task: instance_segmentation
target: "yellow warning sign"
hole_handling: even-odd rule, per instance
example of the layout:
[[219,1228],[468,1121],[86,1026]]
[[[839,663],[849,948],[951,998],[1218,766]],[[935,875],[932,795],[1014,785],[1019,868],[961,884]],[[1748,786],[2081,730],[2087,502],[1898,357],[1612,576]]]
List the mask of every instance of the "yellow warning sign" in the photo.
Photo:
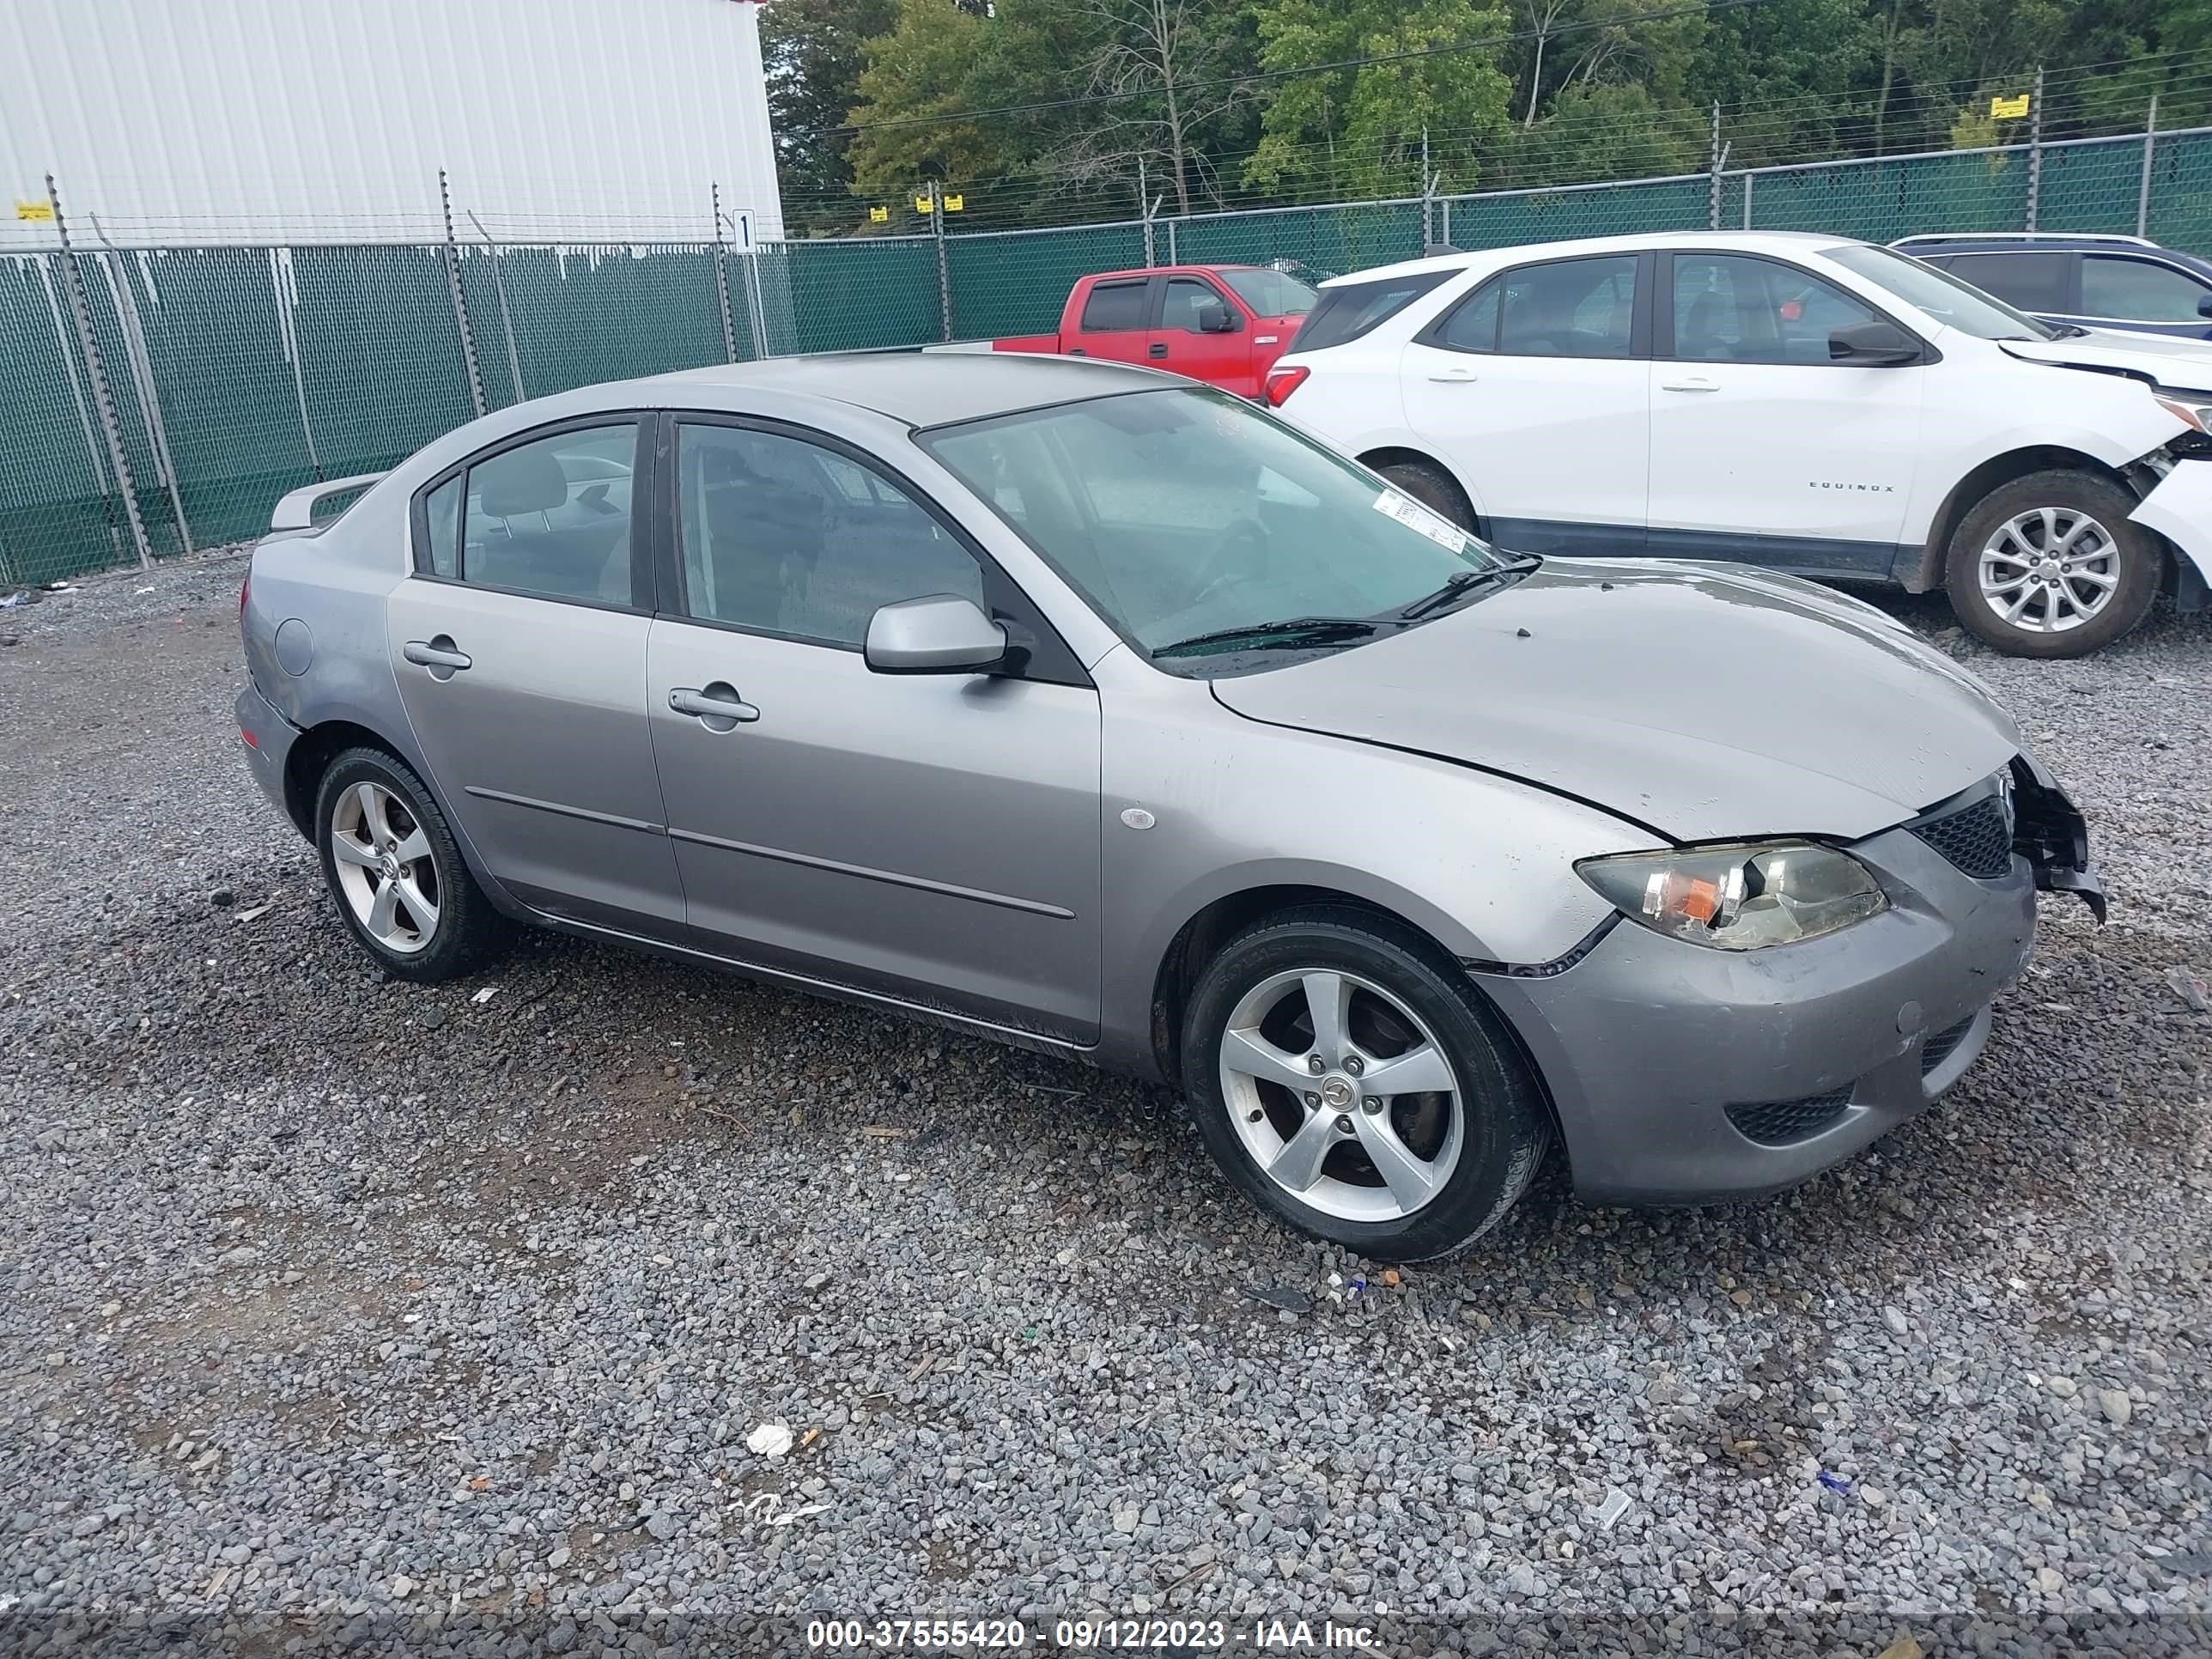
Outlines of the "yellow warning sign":
[[943,206],[946,212],[957,212],[963,210],[964,203],[964,196],[958,194],[951,194],[943,198]]
[[932,198],[927,195],[917,195],[914,199],[915,212],[927,216],[932,210]]
[[50,203],[32,203],[17,200],[15,205],[16,218],[20,221],[39,222],[52,222],[55,217],[54,210]]
[[1992,97],[1990,107],[1990,117],[1995,119],[2012,119],[2024,117],[2029,112],[2031,100],[2029,94],[2024,94],[2013,98]]
[[887,222],[890,216],[889,207],[878,205],[869,208],[869,218],[871,222],[877,223]]

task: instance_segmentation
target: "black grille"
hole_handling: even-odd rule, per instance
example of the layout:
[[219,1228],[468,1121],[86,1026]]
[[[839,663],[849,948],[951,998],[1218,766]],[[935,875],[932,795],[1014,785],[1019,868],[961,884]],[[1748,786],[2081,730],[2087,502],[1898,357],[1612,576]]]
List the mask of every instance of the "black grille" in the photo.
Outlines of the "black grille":
[[2005,875],[2010,868],[2012,836],[2008,815],[1999,797],[1991,794],[1944,816],[1912,824],[1913,832],[1960,871],[1979,879],[1993,879]]
[[1929,1036],[1924,1040],[1921,1054],[1921,1073],[1924,1078],[1944,1063],[1967,1037],[1978,1016],[1970,1016],[1952,1027]]
[[1747,1139],[1765,1146],[1783,1146],[1805,1139],[1831,1127],[1849,1108],[1851,1091],[1844,1090],[1828,1094],[1789,1101],[1727,1107],[1727,1117]]

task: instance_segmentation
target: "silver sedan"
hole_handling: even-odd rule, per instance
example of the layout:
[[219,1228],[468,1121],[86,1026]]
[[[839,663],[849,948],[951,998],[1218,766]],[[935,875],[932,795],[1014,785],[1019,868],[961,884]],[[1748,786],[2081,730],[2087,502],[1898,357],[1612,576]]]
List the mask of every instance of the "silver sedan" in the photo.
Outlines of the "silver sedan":
[[593,387],[500,411],[431,444],[324,521],[311,489],[287,500],[253,559],[241,617],[251,678],[237,702],[247,764],[320,857],[339,919],[390,974],[428,982],[468,972],[521,922],[627,944],[914,1015],[1177,1085],[1228,1176],[1291,1224],[1382,1259],[1426,1259],[1462,1246],[1501,1217],[1558,1139],[1582,1194],[1601,1201],[1700,1200],[1785,1188],[1921,1110],[1972,1063],[2033,942],[2039,886],[2101,902],[2079,816],[1976,680],[1876,611],[1808,583],[1712,564],[1516,558],[1476,541],[1354,464],[1237,398],[1141,370],[1048,360],[914,355],[793,359]]

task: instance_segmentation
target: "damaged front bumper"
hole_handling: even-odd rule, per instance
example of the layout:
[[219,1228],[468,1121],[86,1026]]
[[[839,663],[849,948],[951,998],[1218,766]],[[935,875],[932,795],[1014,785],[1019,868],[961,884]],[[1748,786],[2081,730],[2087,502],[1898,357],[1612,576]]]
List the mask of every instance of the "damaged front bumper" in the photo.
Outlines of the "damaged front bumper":
[[2090,855],[2086,819],[2045,768],[2023,750],[2011,763],[2014,851],[2029,863],[2038,890],[2070,893],[2081,899],[2101,925],[2106,918],[2107,899]]
[[[2185,562],[2178,595],[2195,600],[2183,608],[2197,609],[2212,586],[2212,456],[2191,456],[2177,459],[2164,451],[2145,459],[2134,472],[2140,482],[2153,475],[2156,479],[2129,518],[2160,535],[2173,547]],[[2199,443],[2203,441],[2193,433],[2188,436]]]

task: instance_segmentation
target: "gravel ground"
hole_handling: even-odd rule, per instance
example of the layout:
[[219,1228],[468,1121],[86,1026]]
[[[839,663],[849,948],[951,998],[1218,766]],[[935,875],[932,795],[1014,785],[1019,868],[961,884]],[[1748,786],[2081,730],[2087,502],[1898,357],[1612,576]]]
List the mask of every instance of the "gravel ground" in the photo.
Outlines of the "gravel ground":
[[[2212,1016],[2190,1009],[2172,970],[2212,973],[2212,627],[2165,617],[2095,661],[2032,665],[1960,641],[2090,813],[2115,907],[2110,927],[2050,900],[2038,964],[2002,1004],[1990,1053],[1945,1104],[1796,1194],[1760,1205],[1649,1214],[1578,1207],[1555,1169],[1468,1260],[1396,1274],[1280,1234],[1225,1190],[1177,1105],[1157,1090],[842,1006],[547,936],[472,981],[431,990],[381,980],[327,912],[307,851],[258,797],[234,750],[235,556],[100,581],[0,619],[1,817],[9,896],[0,981],[0,1652],[118,1650],[148,1614],[180,1621],[161,1640],[247,1651],[764,1651],[802,1648],[807,1613],[1025,1619],[1035,1645],[1062,1615],[1188,1616],[1340,1620],[1380,1628],[1385,1649],[1875,1653],[1911,1631],[1934,1653],[2212,1650],[2212,1138],[2205,1106]],[[796,1437],[780,1457],[748,1449],[764,1423]],[[1894,600],[1916,625],[1944,633],[1940,605]]]

